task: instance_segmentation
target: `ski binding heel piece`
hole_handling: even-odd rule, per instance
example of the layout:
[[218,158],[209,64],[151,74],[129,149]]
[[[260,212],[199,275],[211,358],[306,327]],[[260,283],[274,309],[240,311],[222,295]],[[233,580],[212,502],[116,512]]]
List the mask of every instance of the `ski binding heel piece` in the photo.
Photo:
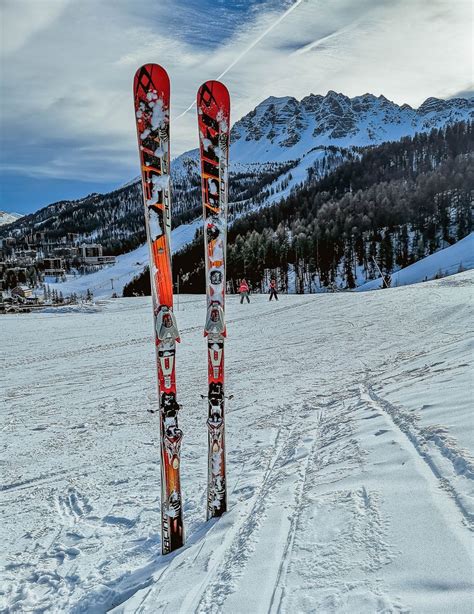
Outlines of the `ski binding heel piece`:
[[167,341],[180,341],[179,333],[174,313],[166,306],[161,306],[156,316],[155,323],[156,334],[158,339],[160,342]]
[[225,337],[226,335],[226,328],[224,318],[224,312],[222,306],[218,303],[214,303],[209,306],[205,327],[204,335],[217,335]]

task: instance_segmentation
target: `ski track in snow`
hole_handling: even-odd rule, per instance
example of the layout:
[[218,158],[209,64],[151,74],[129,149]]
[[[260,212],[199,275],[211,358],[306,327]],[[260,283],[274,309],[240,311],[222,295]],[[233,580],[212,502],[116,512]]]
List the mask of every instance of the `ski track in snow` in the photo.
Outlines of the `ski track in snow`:
[[235,395],[226,405],[229,511],[220,519],[205,523],[207,459],[206,406],[198,397],[205,389],[204,297],[182,297],[177,316],[183,338],[177,353],[178,399],[183,405],[179,421],[183,429],[182,476],[187,541],[184,548],[164,558],[160,555],[159,450],[157,416],[146,412],[157,407],[150,299],[120,299],[101,303],[94,313],[34,314],[5,316],[5,399],[2,424],[2,575],[0,611],[11,612],[221,613],[368,612],[471,612],[472,579],[473,476],[470,362],[473,347],[467,335],[474,274],[466,272],[449,279],[374,293],[281,297],[278,304],[253,295],[251,304],[240,306],[237,297],[227,298],[227,392]]
[[[456,483],[463,481],[472,481],[474,477],[474,460],[467,451],[459,449],[455,440],[445,436],[446,429],[434,425],[428,428],[418,428],[416,417],[405,410],[398,408],[376,394],[370,386],[361,385],[360,400],[376,411],[385,412],[391,419],[394,425],[404,433],[422,459],[426,462],[435,477],[439,482],[439,486],[443,489],[454,499],[463,517],[465,523],[470,530],[474,530],[474,508],[469,500],[464,502],[462,493],[457,490]],[[473,486],[468,482],[464,491],[469,491]],[[444,458],[451,462],[446,463]]]

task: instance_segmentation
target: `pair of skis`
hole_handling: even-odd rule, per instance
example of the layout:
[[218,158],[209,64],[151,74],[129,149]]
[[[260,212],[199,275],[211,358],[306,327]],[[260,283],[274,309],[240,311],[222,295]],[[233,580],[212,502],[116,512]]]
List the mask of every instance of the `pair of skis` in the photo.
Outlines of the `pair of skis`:
[[[173,293],[170,244],[171,226],[170,135],[170,82],[166,71],[157,64],[147,64],[138,69],[134,81],[134,102],[141,169],[146,230],[150,254],[150,274],[154,317],[160,417],[162,550],[166,555],[184,544],[184,531],[180,476],[180,455],[182,432],[178,425],[178,414],[180,407],[176,399],[175,361],[176,343],[180,341],[173,309]],[[229,124],[230,103],[228,91],[221,82],[209,81],[200,87],[197,96],[198,123],[200,144],[207,296],[207,314],[204,332],[208,346],[208,473],[207,520],[226,512],[226,487],[224,421],[224,342],[226,331],[224,318],[225,302],[225,267],[228,179]]]

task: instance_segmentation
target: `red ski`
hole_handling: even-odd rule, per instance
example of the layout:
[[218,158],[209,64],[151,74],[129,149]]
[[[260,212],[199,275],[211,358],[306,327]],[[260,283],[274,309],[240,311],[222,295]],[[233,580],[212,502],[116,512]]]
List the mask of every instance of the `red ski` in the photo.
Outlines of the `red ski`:
[[208,475],[207,518],[223,515],[227,508],[224,418],[224,340],[226,336],[226,329],[224,317],[226,282],[225,267],[227,222],[228,181],[229,126],[230,122],[230,100],[227,88],[219,81],[208,81],[200,87],[197,96],[197,107],[200,148],[206,272],[207,304],[207,315],[204,333],[207,337],[208,347]]
[[134,100],[145,212],[145,222],[150,255],[150,271],[154,320],[158,382],[161,446],[161,506],[162,528],[162,553],[166,554],[182,546],[184,542],[182,503],[180,484],[180,453],[182,433],[178,426],[178,412],[180,408],[176,400],[175,357],[176,343],[180,340],[173,309],[173,296],[170,237],[171,223],[169,110],[170,106],[170,84],[168,75],[160,65],[146,64],[136,71],[134,82]]

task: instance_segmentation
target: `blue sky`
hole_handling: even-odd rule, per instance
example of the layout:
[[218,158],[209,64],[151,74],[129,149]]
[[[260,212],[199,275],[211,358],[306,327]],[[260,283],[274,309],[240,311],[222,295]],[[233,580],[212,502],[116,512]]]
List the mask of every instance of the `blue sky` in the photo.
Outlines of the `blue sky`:
[[233,120],[238,119],[269,95],[302,97],[311,92],[325,94],[330,88],[351,96],[369,92],[416,106],[429,96],[447,97],[472,90],[471,0],[253,0],[22,0],[4,0],[0,3],[2,15],[1,83],[0,209],[25,213],[60,199],[80,198],[92,192],[105,192],[126,182],[138,174],[131,87],[134,72],[139,65],[152,60],[168,68],[172,86],[172,130],[173,155],[196,146],[196,125],[194,109],[178,118],[194,100],[196,90],[203,81],[227,71],[223,79],[231,91]]

